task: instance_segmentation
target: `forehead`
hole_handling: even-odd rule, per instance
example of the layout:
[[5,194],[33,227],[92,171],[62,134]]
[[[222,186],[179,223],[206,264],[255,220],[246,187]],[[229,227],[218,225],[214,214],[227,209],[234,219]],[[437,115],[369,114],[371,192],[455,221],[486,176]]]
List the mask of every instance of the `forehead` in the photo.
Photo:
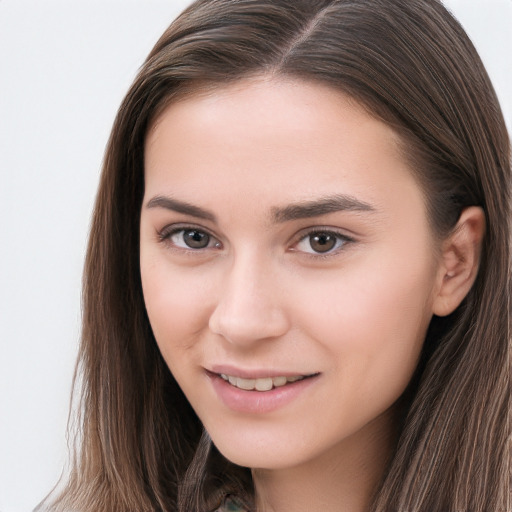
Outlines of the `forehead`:
[[365,109],[348,96],[323,84],[281,79],[253,79],[187,96],[169,105],[156,120],[147,134],[145,149],[145,177],[147,194],[176,193],[185,195],[187,199],[210,201],[214,195],[224,199],[236,191],[239,197],[257,196],[272,200],[275,207],[289,201],[303,200],[340,193],[358,197],[377,206],[382,199],[378,194],[387,188],[396,189],[399,182],[403,188],[418,188],[401,152],[399,136],[390,127],[367,113]]
[[[256,76],[227,84],[211,84],[199,82],[176,92],[151,123],[146,135],[146,147],[152,142],[161,130],[159,125],[175,122],[180,116],[189,117],[191,124],[199,120],[193,127],[196,131],[213,126],[216,121],[225,125],[228,120],[239,128],[245,127],[270,129],[274,128],[284,134],[299,135],[299,133],[311,136],[318,132],[318,126],[311,124],[311,121],[320,119],[326,124],[323,129],[328,129],[327,123],[334,121],[339,113],[343,117],[358,117],[358,123],[364,122],[364,129],[377,128],[398,143],[400,137],[392,128],[381,121],[356,100],[347,94],[324,83],[284,76]],[[339,130],[340,126],[337,122],[335,129]]]

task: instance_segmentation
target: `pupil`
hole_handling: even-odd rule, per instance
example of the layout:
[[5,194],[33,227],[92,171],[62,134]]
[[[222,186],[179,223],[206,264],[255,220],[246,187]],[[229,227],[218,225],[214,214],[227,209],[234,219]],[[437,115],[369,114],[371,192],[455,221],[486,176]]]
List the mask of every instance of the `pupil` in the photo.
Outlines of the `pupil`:
[[310,244],[312,248],[315,252],[323,253],[327,252],[331,250],[335,247],[336,241],[336,237],[329,233],[317,233],[310,236]]
[[186,231],[184,234],[184,238],[185,244],[191,248],[199,249],[207,247],[209,243],[209,235],[195,230],[190,231]]

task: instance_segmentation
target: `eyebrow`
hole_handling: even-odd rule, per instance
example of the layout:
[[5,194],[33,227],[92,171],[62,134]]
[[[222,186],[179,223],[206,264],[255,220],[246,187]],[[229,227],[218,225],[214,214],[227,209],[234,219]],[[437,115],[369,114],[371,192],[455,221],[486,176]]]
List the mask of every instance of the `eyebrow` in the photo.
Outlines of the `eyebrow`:
[[189,203],[177,200],[173,198],[162,196],[154,196],[146,205],[147,208],[163,208],[198,218],[211,221],[216,223],[216,218],[214,214],[202,208]]
[[274,208],[272,211],[272,218],[275,223],[281,223],[295,220],[320,216],[339,211],[374,212],[375,208],[368,203],[359,200],[351,196],[340,194],[325,197],[314,200],[301,202],[281,208]]
[[[276,207],[271,210],[271,218],[274,223],[282,223],[300,219],[316,217],[339,211],[374,212],[375,208],[371,205],[348,195],[339,194],[308,201],[304,201],[288,205],[284,207]],[[169,197],[165,196],[154,196],[146,205],[147,208],[163,208],[198,218],[216,222],[216,217],[213,213],[198,206]]]

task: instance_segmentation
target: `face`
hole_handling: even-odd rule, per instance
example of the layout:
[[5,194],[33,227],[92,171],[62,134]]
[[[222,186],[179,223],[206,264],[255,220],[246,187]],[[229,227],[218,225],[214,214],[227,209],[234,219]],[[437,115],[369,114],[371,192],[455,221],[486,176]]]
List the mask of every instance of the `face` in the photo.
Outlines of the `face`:
[[344,449],[372,425],[373,430],[389,428],[388,411],[403,392],[414,372],[431,316],[438,264],[434,239],[427,221],[423,195],[399,149],[396,133],[340,93],[318,84],[260,79],[189,97],[169,106],[149,131],[145,149],[145,193],[141,217],[141,272],[144,297],[153,332],[165,361],[221,453],[234,462],[247,467],[273,469],[297,466]]

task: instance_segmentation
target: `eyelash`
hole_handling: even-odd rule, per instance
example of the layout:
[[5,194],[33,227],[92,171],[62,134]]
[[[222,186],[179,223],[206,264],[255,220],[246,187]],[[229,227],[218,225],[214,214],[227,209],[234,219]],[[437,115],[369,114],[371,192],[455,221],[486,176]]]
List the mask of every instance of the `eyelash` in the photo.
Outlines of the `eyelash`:
[[[336,255],[345,248],[346,245],[354,242],[354,239],[332,228],[314,227],[303,231],[296,236],[290,251],[295,252],[300,252],[309,258],[322,259],[328,258]],[[164,243],[174,250],[187,252],[191,254],[199,252],[208,249],[221,249],[223,244],[207,230],[191,225],[172,225],[165,227],[157,233],[159,242]],[[335,238],[335,246],[324,253],[312,251],[299,250],[295,248],[302,242],[315,235],[331,236]],[[194,248],[178,246],[171,241],[172,237],[180,233],[186,232],[195,232],[209,237],[209,244],[205,247]],[[209,245],[212,240],[216,241],[213,247]],[[184,246],[187,243],[183,242]]]
[[[221,248],[221,244],[208,230],[191,225],[170,225],[172,226],[167,226],[158,232],[158,241],[169,245],[172,249],[194,253],[206,249],[217,248]],[[187,232],[194,232],[207,235],[211,241],[212,239],[218,241],[215,245],[211,247],[198,248],[186,247],[181,247],[172,242],[172,237],[180,233],[184,233]]]
[[[314,227],[303,231],[297,235],[291,249],[292,251],[300,252],[308,257],[318,259],[324,259],[338,255],[348,244],[355,242],[355,240],[347,235],[332,228],[322,227]],[[335,247],[326,251],[325,253],[317,252],[313,250],[310,252],[304,250],[296,249],[297,246],[302,242],[312,238],[315,235],[319,235],[333,237],[335,238]]]

